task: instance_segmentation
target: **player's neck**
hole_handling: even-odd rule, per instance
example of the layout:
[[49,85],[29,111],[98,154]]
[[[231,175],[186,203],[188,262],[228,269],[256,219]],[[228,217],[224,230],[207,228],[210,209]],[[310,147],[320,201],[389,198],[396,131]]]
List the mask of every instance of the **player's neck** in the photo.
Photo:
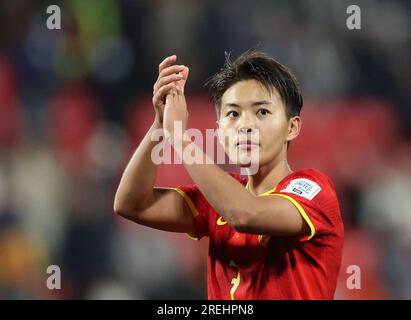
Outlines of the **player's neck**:
[[253,194],[258,195],[266,192],[275,188],[280,181],[292,172],[292,171],[288,163],[287,158],[285,158],[279,161],[270,163],[264,166],[261,166],[256,174],[248,177],[249,181],[247,187]]

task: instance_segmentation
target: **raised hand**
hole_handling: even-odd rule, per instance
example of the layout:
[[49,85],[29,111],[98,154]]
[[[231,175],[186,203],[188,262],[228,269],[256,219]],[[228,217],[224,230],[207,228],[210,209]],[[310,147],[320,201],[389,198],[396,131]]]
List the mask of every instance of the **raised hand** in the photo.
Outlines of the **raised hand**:
[[188,114],[186,102],[183,90],[179,85],[174,86],[166,96],[166,103],[164,113],[164,120],[163,127],[166,133],[168,138],[172,144],[176,141],[182,141],[185,136],[186,127],[187,127]]
[[167,94],[169,93],[171,89],[178,85],[180,89],[184,92],[184,87],[188,77],[189,71],[188,67],[181,65],[175,65],[177,58],[175,54],[164,59],[159,65],[159,74],[156,82],[153,87],[153,98],[152,100],[156,115],[157,120],[161,123],[163,122],[164,109],[165,107]]

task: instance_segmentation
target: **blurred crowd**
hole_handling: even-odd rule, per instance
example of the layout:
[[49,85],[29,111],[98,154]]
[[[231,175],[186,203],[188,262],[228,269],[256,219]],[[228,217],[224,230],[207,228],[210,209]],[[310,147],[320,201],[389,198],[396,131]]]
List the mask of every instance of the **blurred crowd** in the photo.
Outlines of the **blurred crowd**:
[[[206,273],[207,239],[196,243],[184,235],[152,230],[116,217],[112,210],[114,193],[125,165],[153,120],[151,96],[160,61],[170,54],[177,54],[178,62],[191,67],[186,92],[190,115],[189,125],[201,129],[214,128],[214,111],[203,85],[204,81],[222,66],[225,50],[236,56],[251,47],[263,51],[290,67],[299,79],[304,98],[302,136],[290,147],[290,163],[293,169],[314,167],[332,176],[339,197],[346,230],[344,255],[336,299],[411,299],[411,199],[408,194],[411,187],[411,2],[403,0],[359,0],[355,2],[361,9],[361,30],[348,30],[346,9],[352,1],[304,0],[282,1],[228,1],[154,0],[68,0],[64,1],[0,0],[0,299],[206,299]],[[158,185],[171,186],[192,183],[181,165],[160,166]],[[61,30],[48,30],[46,8],[52,4],[59,5],[62,13]],[[48,265],[61,267],[61,290],[49,290],[46,285]],[[358,265],[361,271],[361,290],[349,290],[346,284],[349,265]]]

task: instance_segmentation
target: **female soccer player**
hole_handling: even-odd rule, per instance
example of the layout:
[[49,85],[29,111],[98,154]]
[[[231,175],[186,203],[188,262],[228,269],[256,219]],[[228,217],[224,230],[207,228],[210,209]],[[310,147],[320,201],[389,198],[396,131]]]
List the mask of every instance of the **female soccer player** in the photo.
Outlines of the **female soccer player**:
[[[217,126],[221,133],[230,132],[231,141],[221,140],[226,153],[231,159],[235,154],[239,165],[244,168],[250,167],[251,163],[238,162],[254,150],[258,150],[258,170],[244,179],[235,174],[225,173],[217,164],[192,163],[184,159],[180,146],[194,150],[203,160],[207,156],[184,133],[188,116],[184,92],[189,70],[186,66],[175,64],[177,57],[173,55],[165,59],[159,66],[159,75],[154,87],[153,103],[155,111],[154,122],[129,162],[122,176],[114,201],[114,212],[137,223],[162,230],[188,233],[195,240],[207,235],[210,239],[208,263],[208,299],[333,299],[341,262],[344,234],[338,201],[332,181],[324,174],[314,169],[292,171],[287,161],[288,144],[298,136],[301,128],[300,112],[303,104],[296,79],[286,67],[263,53],[250,50],[233,61],[228,54],[224,65],[207,83],[212,95],[217,114]],[[155,129],[162,129],[167,133],[166,137],[180,154],[185,167],[195,184],[176,188],[159,188],[154,186],[158,168],[151,158],[151,151],[158,142],[150,138]],[[183,133],[175,131],[175,122],[181,123]]]

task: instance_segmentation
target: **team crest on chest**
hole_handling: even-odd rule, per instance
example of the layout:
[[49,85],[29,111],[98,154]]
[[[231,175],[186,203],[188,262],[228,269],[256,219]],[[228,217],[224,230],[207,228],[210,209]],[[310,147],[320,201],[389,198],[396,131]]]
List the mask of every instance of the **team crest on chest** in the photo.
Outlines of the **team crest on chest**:
[[217,220],[217,222],[216,222],[218,226],[221,226],[227,224],[227,221],[224,220],[223,217],[220,216]]

